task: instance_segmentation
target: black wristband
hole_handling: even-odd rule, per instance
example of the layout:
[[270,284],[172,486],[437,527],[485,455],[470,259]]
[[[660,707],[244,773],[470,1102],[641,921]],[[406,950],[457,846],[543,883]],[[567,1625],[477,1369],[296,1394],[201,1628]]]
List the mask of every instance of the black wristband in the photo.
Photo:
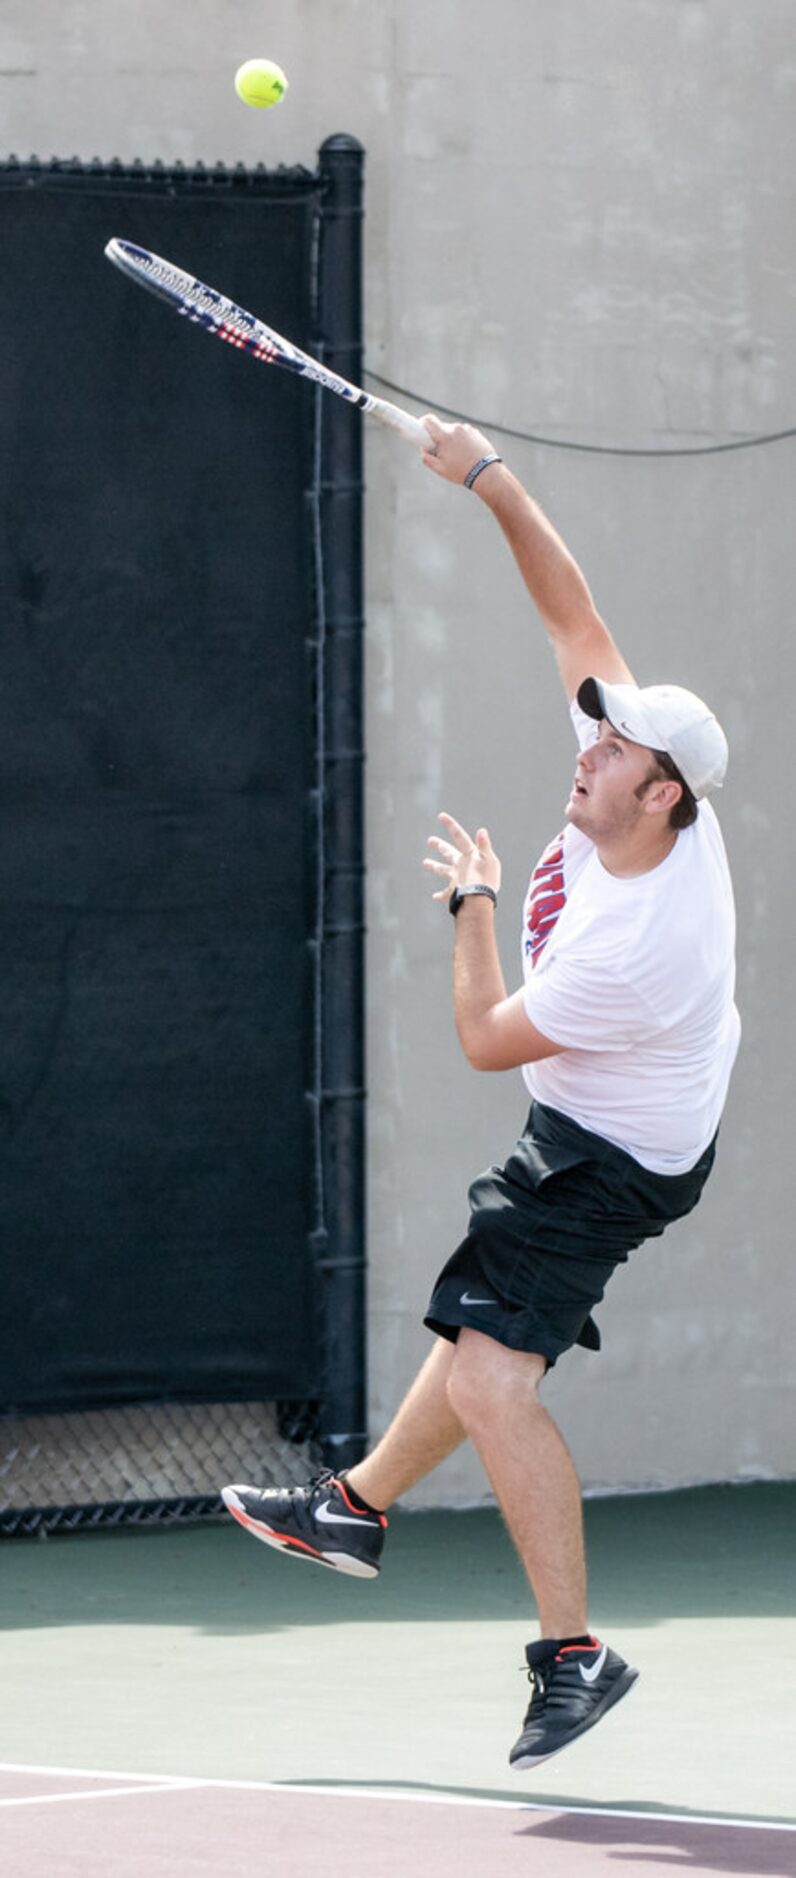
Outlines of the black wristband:
[[457,916],[464,897],[484,896],[490,899],[495,908],[497,904],[497,893],[493,888],[486,884],[477,883],[460,887],[455,887],[448,902],[449,911],[453,917]]
[[468,489],[472,487],[476,479],[484,469],[495,463],[503,460],[497,453],[490,453],[478,460],[471,468],[464,480],[464,486]]

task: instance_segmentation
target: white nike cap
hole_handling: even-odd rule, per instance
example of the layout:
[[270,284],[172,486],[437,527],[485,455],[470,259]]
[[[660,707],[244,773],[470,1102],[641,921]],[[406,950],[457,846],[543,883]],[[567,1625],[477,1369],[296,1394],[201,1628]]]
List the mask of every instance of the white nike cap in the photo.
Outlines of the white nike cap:
[[727,769],[728,747],[726,738],[715,716],[698,696],[679,686],[659,685],[643,688],[623,683],[612,685],[590,676],[580,685],[576,701],[587,715],[596,719],[606,718],[616,730],[634,742],[669,755],[697,799],[722,785]]

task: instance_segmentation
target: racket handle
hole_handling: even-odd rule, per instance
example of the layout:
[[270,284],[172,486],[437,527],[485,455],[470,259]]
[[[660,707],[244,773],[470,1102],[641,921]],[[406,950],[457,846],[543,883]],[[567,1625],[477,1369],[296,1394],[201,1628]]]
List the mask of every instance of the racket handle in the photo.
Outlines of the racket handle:
[[424,424],[404,410],[387,401],[373,397],[367,408],[372,415],[389,427],[397,431],[409,441],[422,450],[431,449],[432,439]]

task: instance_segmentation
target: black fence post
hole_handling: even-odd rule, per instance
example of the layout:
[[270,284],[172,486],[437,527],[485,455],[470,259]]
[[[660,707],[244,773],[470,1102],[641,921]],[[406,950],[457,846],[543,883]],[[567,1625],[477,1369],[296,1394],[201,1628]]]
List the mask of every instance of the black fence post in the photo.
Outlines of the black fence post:
[[[323,711],[324,715],[324,891],[321,988],[322,1145],[326,1240],[320,1259],[324,1353],[324,1378],[319,1431],[324,1460],[336,1469],[353,1464],[364,1452],[366,1437],[365,1296],[365,1160],[363,690],[363,421],[358,411],[323,392],[320,419],[320,521],[324,619]],[[352,137],[336,134],[321,146],[322,211],[319,231],[317,303],[321,357],[347,379],[360,383],[362,363],[362,239],[364,148]]]

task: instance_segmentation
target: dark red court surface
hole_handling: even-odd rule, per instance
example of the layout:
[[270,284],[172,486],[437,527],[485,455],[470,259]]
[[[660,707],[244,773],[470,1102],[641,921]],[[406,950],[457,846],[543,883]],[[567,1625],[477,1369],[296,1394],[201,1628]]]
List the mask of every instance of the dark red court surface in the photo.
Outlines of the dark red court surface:
[[0,1870],[12,1878],[133,1878],[244,1878],[265,1872],[300,1878],[322,1871],[325,1878],[449,1878],[528,1878],[528,1873],[543,1873],[545,1878],[583,1878],[624,1871],[636,1878],[673,1871],[793,1878],[796,1873],[796,1828],[690,1819],[677,1816],[538,1810],[528,1805],[334,1790],[325,1791],[58,1772],[7,1767],[0,1772]]

